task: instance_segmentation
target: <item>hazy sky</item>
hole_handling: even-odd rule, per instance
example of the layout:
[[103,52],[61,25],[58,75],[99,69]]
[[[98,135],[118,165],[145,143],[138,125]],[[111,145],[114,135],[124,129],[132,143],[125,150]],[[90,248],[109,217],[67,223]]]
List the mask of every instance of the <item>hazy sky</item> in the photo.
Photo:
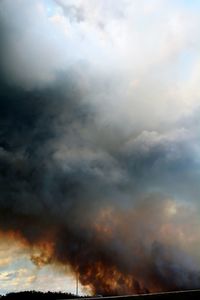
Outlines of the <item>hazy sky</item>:
[[125,293],[200,287],[200,204],[200,140],[199,105],[200,55],[200,2],[196,0],[106,0],[0,0],[0,30],[1,42],[0,61],[1,67],[0,92],[0,293],[23,289],[62,290],[75,292],[75,273],[77,273],[82,286],[95,293]]

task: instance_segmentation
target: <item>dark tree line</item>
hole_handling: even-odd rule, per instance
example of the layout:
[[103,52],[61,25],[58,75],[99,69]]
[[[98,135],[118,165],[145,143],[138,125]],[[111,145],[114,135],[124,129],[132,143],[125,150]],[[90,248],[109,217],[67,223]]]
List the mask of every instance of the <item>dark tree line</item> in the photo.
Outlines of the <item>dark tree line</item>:
[[45,292],[47,293],[36,291],[21,291],[23,292],[9,293],[7,294],[1,298],[2,300],[7,299],[45,299],[69,299],[78,298],[75,295],[66,293],[58,292]]

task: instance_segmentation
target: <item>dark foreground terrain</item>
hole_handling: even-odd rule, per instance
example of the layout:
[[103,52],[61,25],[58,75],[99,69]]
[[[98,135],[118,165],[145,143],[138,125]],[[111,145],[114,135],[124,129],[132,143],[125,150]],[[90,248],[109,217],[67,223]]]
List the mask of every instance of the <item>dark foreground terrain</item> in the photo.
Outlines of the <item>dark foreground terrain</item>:
[[[147,300],[169,300],[173,299],[180,300],[196,299],[200,300],[200,290],[196,290],[198,291],[192,291],[174,292],[160,293],[154,294],[138,295],[128,296],[110,297],[105,297],[106,300]],[[93,299],[95,299],[94,297]]]
[[[174,292],[162,293],[154,294],[140,295],[126,296],[122,296],[114,297],[116,296],[108,297],[79,297],[80,298],[85,300],[86,299],[95,300],[104,298],[106,300],[144,300],[165,300],[169,299],[184,300],[196,299],[200,300],[200,290],[196,290],[198,291],[192,291]],[[26,291],[28,292],[11,293],[1,297],[2,300],[7,299],[76,299],[77,297],[77,296],[71,294],[59,293],[54,293],[50,292],[46,293],[30,291]]]
[[23,291],[25,292],[10,293],[4,296],[0,296],[0,297],[1,300],[12,299],[49,299],[51,300],[56,299],[74,299],[78,297],[72,294],[68,294],[59,292],[47,292],[47,293],[32,291]]

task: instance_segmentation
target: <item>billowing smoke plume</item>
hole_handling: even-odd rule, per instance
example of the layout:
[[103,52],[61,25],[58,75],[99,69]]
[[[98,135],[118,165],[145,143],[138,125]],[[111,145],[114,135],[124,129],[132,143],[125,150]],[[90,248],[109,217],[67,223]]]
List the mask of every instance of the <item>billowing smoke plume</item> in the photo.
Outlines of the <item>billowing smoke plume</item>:
[[[126,60],[123,46],[117,38],[119,29],[117,25],[122,22],[122,31],[127,34],[131,19],[130,10],[136,19],[135,6],[130,3],[117,5],[115,1],[102,1],[102,7],[95,8],[91,2],[55,1],[19,1],[3,0],[0,4],[2,35],[0,106],[0,230],[6,234],[13,234],[29,247],[39,249],[29,258],[40,267],[46,264],[69,265],[84,286],[89,286],[93,293],[108,294],[122,294],[195,288],[200,288],[200,259],[198,251],[200,240],[200,228],[198,199],[200,195],[199,182],[199,152],[197,106],[195,86],[184,87],[184,92],[193,91],[193,98],[190,105],[183,98],[183,86],[172,92],[171,79],[160,71],[159,64],[163,63],[166,73],[170,64],[189,42],[186,31],[176,49],[166,49],[167,53],[161,55],[158,61],[153,59],[147,71],[138,70],[137,59],[127,51],[128,59]],[[105,7],[108,9],[104,19],[102,18]],[[152,70],[159,73],[149,77]],[[129,66],[130,62],[135,69],[133,73]],[[181,22],[180,31],[185,29]],[[160,85],[156,83],[160,75]]]

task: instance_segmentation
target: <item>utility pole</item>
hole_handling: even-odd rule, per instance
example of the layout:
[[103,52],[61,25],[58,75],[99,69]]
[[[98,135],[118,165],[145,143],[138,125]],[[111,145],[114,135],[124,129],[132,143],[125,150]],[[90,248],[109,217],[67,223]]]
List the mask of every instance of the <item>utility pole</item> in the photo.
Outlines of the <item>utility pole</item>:
[[78,287],[79,289],[78,282],[78,273],[76,271],[76,296],[78,296]]

